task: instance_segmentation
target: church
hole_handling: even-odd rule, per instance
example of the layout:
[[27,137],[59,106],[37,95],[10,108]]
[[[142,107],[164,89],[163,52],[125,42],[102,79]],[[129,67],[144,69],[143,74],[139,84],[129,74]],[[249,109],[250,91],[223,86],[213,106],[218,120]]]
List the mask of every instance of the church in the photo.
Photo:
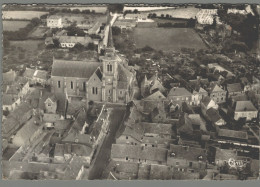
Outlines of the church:
[[104,56],[100,57],[99,61],[75,61],[67,60],[53,59],[53,62],[51,76],[51,83],[52,91],[54,95],[65,94],[68,99],[75,97],[85,99],[88,101],[111,102],[114,103],[127,103],[132,99],[134,92],[133,86],[136,84],[136,76],[135,72],[128,64],[127,60],[117,53],[113,45],[112,32],[111,28],[109,28],[108,43],[105,49]]

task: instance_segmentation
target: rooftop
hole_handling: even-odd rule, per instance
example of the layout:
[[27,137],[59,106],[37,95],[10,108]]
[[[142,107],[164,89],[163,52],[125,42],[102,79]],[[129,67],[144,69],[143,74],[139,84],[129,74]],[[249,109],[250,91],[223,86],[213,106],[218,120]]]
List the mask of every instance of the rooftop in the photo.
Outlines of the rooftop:
[[233,138],[241,139],[246,140],[248,139],[248,135],[247,132],[242,131],[238,131],[226,129],[219,129],[218,134],[218,136],[222,137]]
[[156,161],[162,161],[160,162],[166,161],[167,153],[167,149],[152,147],[145,147],[134,145],[116,144],[112,144],[111,157],[114,158],[121,158],[125,159],[127,157],[131,159],[138,159]]
[[236,92],[242,92],[243,90],[240,83],[236,83],[232,84],[227,84],[227,89],[229,93]]
[[192,94],[186,89],[182,87],[178,88],[172,88],[169,93],[168,96],[191,96]]
[[60,60],[54,59],[52,69],[52,76],[68,77],[72,77],[85,78],[89,79],[99,66],[101,66],[101,63],[94,61],[72,61]]
[[250,111],[257,111],[257,110],[254,105],[253,105],[251,101],[237,101],[236,103],[235,112]]
[[222,119],[217,110],[213,108],[211,108],[207,110],[206,113],[206,114],[210,120],[211,121],[215,123],[216,122]]

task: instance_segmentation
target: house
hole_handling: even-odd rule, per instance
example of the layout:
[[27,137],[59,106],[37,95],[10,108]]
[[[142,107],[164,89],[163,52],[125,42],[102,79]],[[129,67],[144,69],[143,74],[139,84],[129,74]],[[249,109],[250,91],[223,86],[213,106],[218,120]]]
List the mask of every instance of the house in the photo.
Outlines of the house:
[[162,108],[164,107],[160,105],[156,107],[155,107],[149,115],[151,120],[153,123],[166,122],[167,120],[166,112],[164,108]]
[[45,103],[45,109],[47,113],[51,113],[55,114],[57,110],[57,100],[55,96],[53,94],[50,98],[49,96],[44,103]]
[[182,87],[178,88],[174,88],[176,87],[172,88],[168,94],[167,98],[170,100],[177,101],[182,101],[187,102],[187,103],[192,105],[192,93],[191,93],[186,89]]
[[54,45],[53,38],[51,37],[46,37],[45,40],[45,44],[46,46],[50,45]]
[[226,124],[225,120],[220,116],[218,110],[214,109],[215,108],[211,108],[206,111],[206,115],[205,117],[215,125],[217,126],[221,126]]
[[60,46],[63,48],[72,48],[77,44],[79,43],[80,44],[84,46],[86,46],[90,43],[93,43],[92,39],[90,37],[86,36],[72,36],[62,35],[64,36],[60,36],[58,40],[59,40]]
[[116,53],[112,43],[111,33],[110,35],[109,43],[104,56],[101,59],[102,63],[95,61],[72,61],[58,60],[54,59],[52,71],[51,75],[52,83],[52,87],[54,94],[61,93],[66,93],[69,98],[73,97],[77,97],[86,98],[89,102],[90,100],[97,101],[118,102],[123,103],[127,103],[132,96],[134,90],[132,88],[135,82],[135,73],[132,72],[126,63]]
[[21,129],[19,129],[13,138],[12,143],[16,146],[18,147],[23,146],[29,143],[32,143],[33,139],[38,137],[34,137],[34,133],[35,135],[39,128],[39,126],[38,125],[33,123],[33,121],[30,121],[24,125]]
[[206,150],[201,148],[188,146],[178,145],[171,144],[167,156],[167,166],[171,166],[175,171],[184,171],[192,173],[193,172],[205,171],[207,164],[207,157]]
[[141,94],[144,98],[145,97],[150,94],[154,93],[154,92],[159,90],[162,93],[164,93],[166,89],[164,87],[159,79],[157,74],[153,76],[148,79],[147,79],[146,74],[142,82],[141,83]]
[[247,121],[249,121],[255,118],[257,118],[258,112],[258,111],[252,103],[251,101],[237,101],[235,107],[234,114],[234,118],[235,120],[239,120],[241,118],[246,118]]
[[213,84],[211,85],[210,85],[208,89],[209,91],[209,95],[212,100],[217,103],[217,104],[226,102],[226,97],[227,91],[223,90],[218,84]]
[[213,108],[217,110],[218,108],[218,104],[208,96],[204,97],[203,97],[201,101],[201,110],[204,115],[206,115],[206,111],[211,108]]
[[115,161],[133,162],[135,163],[154,164],[166,164],[167,158],[166,159],[168,150],[163,148],[149,147],[145,147],[137,145],[132,145],[116,144],[112,144],[111,155],[111,159]]
[[117,20],[113,25],[113,26],[118,27],[122,30],[120,31],[129,30],[130,30],[134,28],[135,26],[136,28],[136,21],[128,20]]
[[226,129],[217,128],[218,139],[219,138],[223,140],[235,141],[242,142],[247,142],[248,138],[248,136],[247,132],[242,131],[238,131]]
[[242,88],[240,83],[235,83],[233,84],[227,84],[227,89],[228,95],[229,97],[237,95],[240,95],[244,93],[243,89]]
[[200,9],[196,16],[198,23],[202,25],[207,25],[205,24],[209,25],[213,24],[214,18],[217,14],[217,9]]
[[147,97],[146,97],[142,100],[152,100],[150,101],[163,100],[167,98],[158,90],[159,91],[157,91],[153,93]]
[[46,85],[47,84],[48,76],[48,72],[43,70],[32,69],[30,68],[26,68],[25,73],[24,71],[23,75],[26,79],[30,81],[31,84],[35,84],[38,83],[42,85]]
[[208,96],[208,92],[204,89],[202,87],[198,87],[200,88],[198,89],[193,90],[192,95],[192,105],[200,105],[202,98]]
[[49,15],[51,16],[47,17],[47,27],[54,28],[62,28],[63,26],[62,21],[62,17],[57,15]]
[[3,93],[2,98],[2,107],[3,111],[9,111],[9,112],[14,110],[20,103],[21,102],[19,97],[17,96],[19,95],[7,94]]

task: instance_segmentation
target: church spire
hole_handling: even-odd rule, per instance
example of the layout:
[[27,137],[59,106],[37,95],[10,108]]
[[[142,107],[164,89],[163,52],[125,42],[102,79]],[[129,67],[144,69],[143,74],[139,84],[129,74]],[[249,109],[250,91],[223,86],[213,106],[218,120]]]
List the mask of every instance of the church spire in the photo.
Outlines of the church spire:
[[112,48],[114,47],[113,43],[112,30],[111,26],[109,23],[109,27],[108,40],[107,47]]

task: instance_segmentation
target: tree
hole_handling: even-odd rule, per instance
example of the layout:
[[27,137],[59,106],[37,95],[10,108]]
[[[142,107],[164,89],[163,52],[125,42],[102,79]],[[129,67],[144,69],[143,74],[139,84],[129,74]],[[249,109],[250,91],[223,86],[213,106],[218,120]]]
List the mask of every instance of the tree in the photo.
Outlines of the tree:
[[137,8],[136,10],[135,8],[133,11],[134,14],[137,14],[138,12]]
[[78,14],[81,12],[79,9],[76,9],[72,10],[73,13]]
[[122,4],[109,4],[108,7],[108,11],[113,13],[117,13],[115,12],[119,13],[123,11],[124,7],[124,5]]
[[94,51],[96,48],[95,44],[93,43],[89,43],[86,48],[86,50],[90,50]]
[[121,33],[121,29],[119,27],[115,26],[113,27],[112,28],[112,34],[115,35],[119,35]]
[[70,36],[76,36],[74,35],[81,36],[85,36],[85,32],[81,29],[77,27],[76,28],[76,23],[74,22],[73,24],[68,27],[67,28],[67,32],[68,30],[67,35]]

